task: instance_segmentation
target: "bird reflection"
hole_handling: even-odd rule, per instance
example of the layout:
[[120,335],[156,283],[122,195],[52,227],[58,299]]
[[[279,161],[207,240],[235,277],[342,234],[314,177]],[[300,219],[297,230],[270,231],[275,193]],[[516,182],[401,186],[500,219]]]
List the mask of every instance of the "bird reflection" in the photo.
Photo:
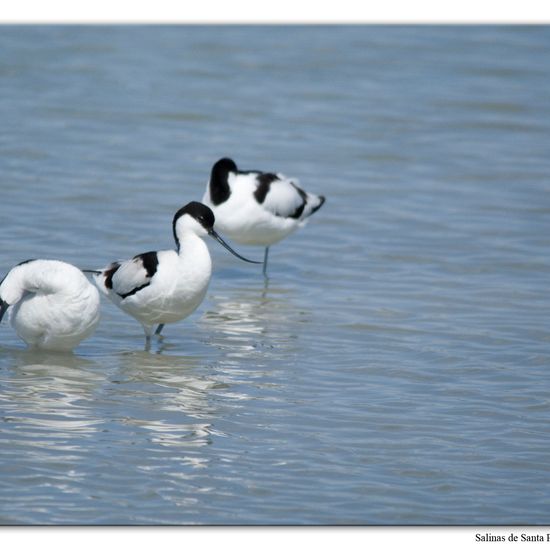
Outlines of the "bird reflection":
[[[208,459],[201,454],[201,448],[212,443],[212,435],[224,435],[214,429],[214,420],[218,415],[215,396],[226,388],[224,384],[204,372],[202,357],[186,356],[152,355],[146,352],[123,353],[99,359],[100,363],[77,356],[39,353],[24,351],[10,351],[9,366],[4,372],[0,403],[4,425],[0,427],[0,433],[17,439],[27,449],[23,459],[49,464],[55,471],[59,451],[67,452],[67,467],[73,469],[86,458],[90,444],[83,441],[90,438],[99,451],[105,443],[118,446],[131,445],[142,450],[144,456],[161,459],[166,455],[148,452],[156,447],[178,449],[178,458],[185,467],[202,468],[208,465]],[[147,467],[137,455],[135,467]]]
[[[198,332],[206,341],[206,345],[193,347],[190,354],[177,354],[178,347],[159,354],[138,351],[98,354],[97,349],[93,358],[23,350],[0,349],[1,382],[0,405],[4,422],[0,426],[0,434],[5,440],[18,441],[13,451],[7,450],[14,459],[30,466],[39,461],[49,479],[64,491],[73,490],[69,477],[76,472],[99,491],[108,489],[109,475],[104,482],[88,464],[106,464],[113,453],[119,457],[122,468],[116,475],[158,469],[188,480],[203,473],[217,455],[207,451],[219,438],[230,437],[234,423],[244,421],[234,412],[241,409],[246,401],[257,399],[259,394],[270,403],[284,398],[281,377],[274,374],[282,363],[291,364],[299,354],[299,323],[309,322],[309,314],[298,307],[297,290],[278,286],[240,286],[215,292],[207,302],[210,306],[200,318]],[[64,453],[62,471],[58,470],[60,451]]]
[[[217,414],[215,400],[211,399],[225,386],[215,379],[204,374],[204,358],[197,356],[154,355],[143,351],[126,353],[121,356],[117,374],[113,382],[123,386],[123,391],[132,393],[137,401],[144,399],[150,404],[146,407],[132,407],[132,414],[124,417],[121,422],[138,430],[145,430],[150,441],[163,447],[179,447],[190,452],[211,443],[214,431],[213,422]],[[204,467],[204,462],[200,457],[183,454],[182,459],[184,463]]]
[[76,369],[79,367],[91,368],[100,366],[96,361],[82,356],[69,353],[41,350],[30,348],[2,348],[0,350],[1,353],[11,357],[13,361],[12,364],[21,367],[33,366],[56,367],[72,369]]
[[94,392],[104,379],[95,362],[75,355],[51,353],[28,350],[4,350],[11,363],[5,371],[1,401],[4,421],[15,424],[17,433],[25,440],[25,445],[34,449],[34,453],[42,455],[50,450],[75,450],[78,439],[91,437],[103,422],[102,418],[90,413]]
[[201,323],[209,335],[211,345],[223,350],[226,362],[253,358],[264,365],[268,365],[271,359],[295,352],[297,348],[297,338],[299,324],[310,320],[307,312],[299,309],[296,304],[294,290],[280,286],[269,287],[267,280],[261,288],[253,286],[230,290],[210,296],[211,308],[202,316]]

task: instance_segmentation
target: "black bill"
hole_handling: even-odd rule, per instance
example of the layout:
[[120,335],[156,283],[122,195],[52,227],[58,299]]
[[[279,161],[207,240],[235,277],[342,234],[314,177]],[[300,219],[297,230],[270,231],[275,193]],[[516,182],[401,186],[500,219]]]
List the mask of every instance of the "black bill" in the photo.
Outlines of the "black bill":
[[246,258],[242,256],[232,249],[220,236],[214,229],[209,230],[209,235],[219,242],[222,246],[232,253],[233,255],[246,262],[257,264],[262,264],[263,262],[254,261]]

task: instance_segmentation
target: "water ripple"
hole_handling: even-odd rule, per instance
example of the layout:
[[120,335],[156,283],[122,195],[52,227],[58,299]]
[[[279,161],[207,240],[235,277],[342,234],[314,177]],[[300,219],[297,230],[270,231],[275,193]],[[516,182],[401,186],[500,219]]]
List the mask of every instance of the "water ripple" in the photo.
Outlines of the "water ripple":
[[[550,334],[547,329],[549,256],[548,157],[548,31],[547,27],[357,26],[299,28],[230,26],[90,27],[6,27],[0,34],[1,114],[9,131],[0,136],[2,246],[0,272],[29,257],[56,257],[89,269],[145,250],[172,247],[171,217],[182,204],[201,197],[212,161],[231,154],[240,165],[281,171],[299,178],[306,188],[327,195],[327,202],[303,229],[270,250],[270,279],[211,245],[215,273],[202,307],[185,321],[165,327],[164,338],[145,353],[141,326],[105,302],[98,331],[70,356],[28,351],[5,322],[0,327],[1,524],[540,524],[547,523],[550,501],[547,497],[550,405],[545,384],[550,356]],[[261,258],[260,248],[240,247],[244,255]]]

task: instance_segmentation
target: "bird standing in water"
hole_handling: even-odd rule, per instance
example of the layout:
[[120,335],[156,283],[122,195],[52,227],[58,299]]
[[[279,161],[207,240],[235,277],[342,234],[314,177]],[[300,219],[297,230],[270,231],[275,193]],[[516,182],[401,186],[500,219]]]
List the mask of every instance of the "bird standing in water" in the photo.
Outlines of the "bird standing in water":
[[240,171],[232,159],[222,158],[213,165],[210,178],[202,201],[214,211],[218,228],[239,244],[265,246],[263,272],[266,277],[269,247],[278,242],[306,223],[307,218],[317,211],[325,201],[325,197],[312,194],[301,189],[296,181],[279,173],[256,171]]
[[130,260],[113,262],[102,270],[93,271],[96,285],[114,304],[141,323],[145,333],[147,350],[149,348],[154,326],[158,325],[155,334],[159,335],[165,324],[179,321],[190,315],[204,299],[211,276],[212,264],[208,248],[202,237],[210,235],[233,254],[242,260],[252,263],[261,263],[246,259],[233,250],[218,234],[214,229],[215,218],[210,208],[198,202],[190,202],[176,212],[172,224],[176,250],[153,251],[136,255]]
[[11,324],[19,336],[31,348],[59,351],[71,351],[85,338],[93,333],[99,321],[100,311],[100,303],[98,291],[78,268],[70,264],[56,260],[35,259],[23,262],[12,268],[0,284],[0,320],[11,306],[10,316]]

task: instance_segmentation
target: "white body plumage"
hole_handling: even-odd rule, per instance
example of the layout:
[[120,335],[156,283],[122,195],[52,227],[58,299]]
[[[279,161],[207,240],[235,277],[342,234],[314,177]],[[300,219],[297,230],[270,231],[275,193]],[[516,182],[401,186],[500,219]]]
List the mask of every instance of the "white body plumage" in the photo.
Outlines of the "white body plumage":
[[0,305],[2,313],[9,308],[9,312],[11,324],[21,339],[25,341],[29,347],[49,350],[68,351],[73,349],[84,339],[93,333],[99,321],[100,311],[100,304],[98,291],[87,279],[81,270],[70,264],[55,260],[38,259],[24,262],[12,268],[0,284]]
[[209,206],[215,214],[217,227],[238,243],[243,244],[269,246],[278,242],[306,223],[308,217],[321,207],[326,198],[303,191],[298,185],[297,180],[285,177],[284,175],[257,171],[239,171],[232,159],[222,159],[215,164],[202,201]]
[[113,263],[94,274],[94,279],[99,289],[117,306],[142,324],[148,346],[154,325],[159,325],[155,334],[159,334],[164,324],[177,322],[185,318],[195,311],[205,297],[211,276],[212,264],[208,248],[202,237],[210,235],[241,259],[248,261],[232,250],[213,229],[215,218],[209,207],[197,202],[192,202],[178,210],[173,219],[173,232],[178,250],[151,251],[138,255],[129,260]]
[[[205,297],[211,276],[212,263],[207,246],[201,238],[193,234],[183,236],[180,242],[180,251],[168,250],[155,252],[158,262],[155,272],[149,278],[144,262],[143,254],[121,263],[115,262],[94,276],[98,288],[118,307],[141,323],[147,335],[151,335],[154,325],[178,322],[193,313]],[[109,276],[114,267],[116,269],[109,282]],[[137,288],[141,289],[132,293]]]
[[214,163],[203,200],[213,211],[216,217],[217,227],[239,244],[266,246],[266,255],[264,263],[264,274],[266,268],[268,247],[282,240],[307,222],[307,218],[319,209],[325,201],[324,197],[309,193],[299,188],[297,180],[286,177],[282,174],[257,171],[240,171],[232,159],[224,158]]

